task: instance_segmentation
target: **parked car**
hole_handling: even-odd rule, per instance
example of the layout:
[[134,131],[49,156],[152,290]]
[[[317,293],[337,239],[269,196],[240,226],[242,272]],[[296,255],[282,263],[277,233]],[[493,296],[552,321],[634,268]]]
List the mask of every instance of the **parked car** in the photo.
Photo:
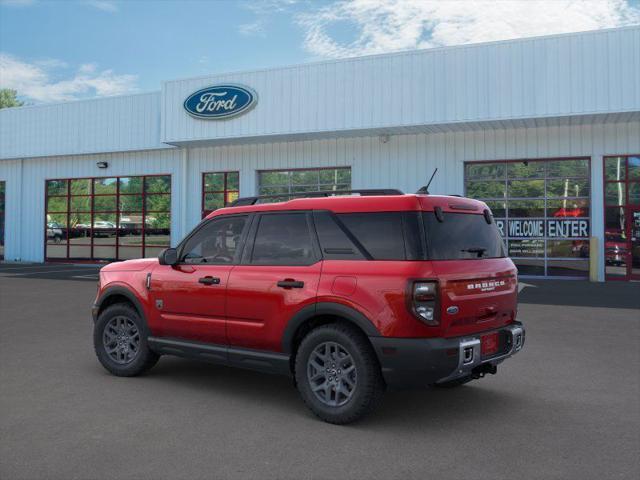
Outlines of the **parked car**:
[[605,232],[605,264],[612,266],[622,266],[626,265],[628,254],[627,242],[624,233]]
[[112,222],[106,221],[95,221],[93,224],[93,237],[108,237],[116,235],[116,224]]
[[47,235],[47,241],[53,240],[52,241],[57,244],[61,243],[64,238],[64,233],[62,227],[56,222],[48,222],[46,231]]
[[526,330],[517,319],[517,270],[506,254],[498,229],[486,204],[472,199],[449,196],[411,195],[385,190],[322,198],[302,198],[267,204],[261,196],[237,200],[232,206],[214,211],[176,247],[164,250],[158,258],[113,263],[102,268],[93,311],[95,352],[102,365],[115,376],[134,376],[149,370],[164,353],[290,376],[307,406],[322,420],[342,425],[358,419],[377,406],[385,389],[433,386],[454,387],[496,372],[498,364],[523,349]]

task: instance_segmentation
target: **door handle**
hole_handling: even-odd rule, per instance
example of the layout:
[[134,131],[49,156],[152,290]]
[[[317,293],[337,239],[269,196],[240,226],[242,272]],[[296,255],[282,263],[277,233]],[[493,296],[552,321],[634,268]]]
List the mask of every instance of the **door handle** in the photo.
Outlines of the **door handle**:
[[286,279],[277,282],[277,286],[281,288],[289,289],[294,288],[303,288],[304,286],[304,282],[302,281],[297,281],[293,279]]
[[199,278],[198,282],[202,284],[209,285],[216,285],[220,284],[220,278],[216,277],[208,276],[204,276],[206,277]]

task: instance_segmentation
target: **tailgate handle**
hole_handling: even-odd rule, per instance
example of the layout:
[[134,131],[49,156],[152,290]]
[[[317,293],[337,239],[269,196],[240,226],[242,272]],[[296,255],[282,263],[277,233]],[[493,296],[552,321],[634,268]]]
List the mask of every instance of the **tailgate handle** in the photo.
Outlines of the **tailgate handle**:
[[303,288],[304,286],[304,282],[302,281],[297,281],[293,279],[286,279],[277,282],[277,286],[281,288],[289,289],[294,288]]

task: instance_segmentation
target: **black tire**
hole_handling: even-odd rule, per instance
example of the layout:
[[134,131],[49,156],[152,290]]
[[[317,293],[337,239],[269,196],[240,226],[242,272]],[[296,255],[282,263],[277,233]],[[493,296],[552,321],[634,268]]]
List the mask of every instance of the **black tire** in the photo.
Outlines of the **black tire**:
[[447,389],[456,388],[461,386],[473,380],[473,378],[470,374],[470,376],[460,378],[446,382],[442,383],[435,384],[434,386],[437,388]]
[[[356,328],[345,324],[329,324],[318,327],[307,334],[302,341],[297,351],[295,363],[295,374],[297,387],[304,402],[315,415],[326,422],[334,424],[348,424],[361,418],[373,410],[379,403],[383,395],[385,387],[380,368],[376,355],[364,334]],[[308,363],[313,352],[327,342],[337,344],[349,354],[355,368],[356,381],[349,399],[343,405],[331,406],[326,404],[316,396],[311,387],[311,381],[308,376]]]
[[[99,316],[94,326],[94,332],[93,336],[95,353],[102,366],[108,371],[114,375],[127,377],[140,375],[154,366],[159,359],[159,355],[149,349],[147,339],[149,335],[148,330],[145,323],[135,309],[127,303],[119,303],[107,307]],[[134,325],[139,337],[137,352],[130,361],[123,363],[119,363],[107,352],[107,348],[103,339],[105,334],[105,327],[116,319],[122,319],[126,319]]]

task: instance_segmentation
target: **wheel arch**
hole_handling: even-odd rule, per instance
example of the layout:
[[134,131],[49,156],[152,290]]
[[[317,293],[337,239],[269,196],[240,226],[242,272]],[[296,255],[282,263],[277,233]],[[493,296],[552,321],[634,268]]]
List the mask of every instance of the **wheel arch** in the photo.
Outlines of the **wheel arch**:
[[107,287],[96,302],[96,313],[94,317],[94,322],[96,321],[101,312],[111,305],[119,303],[128,303],[132,305],[145,323],[146,324],[146,319],[145,312],[139,299],[131,291],[124,287],[120,286],[114,286],[110,287]]
[[287,354],[293,359],[297,346],[306,333],[312,329],[320,325],[342,321],[353,325],[363,332],[364,336],[381,336],[380,332],[375,326],[364,314],[353,308],[342,304],[330,302],[319,302],[305,307],[300,310],[291,318],[286,327],[282,339],[282,351]]

